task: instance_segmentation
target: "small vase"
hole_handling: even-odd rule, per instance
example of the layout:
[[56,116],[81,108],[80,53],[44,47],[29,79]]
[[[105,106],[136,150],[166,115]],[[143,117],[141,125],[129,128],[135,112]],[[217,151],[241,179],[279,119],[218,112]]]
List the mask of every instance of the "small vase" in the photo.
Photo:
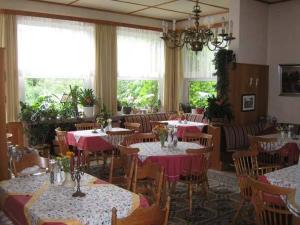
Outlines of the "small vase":
[[71,174],[69,172],[65,172],[65,178],[63,184],[64,187],[73,188],[75,187],[75,183],[72,179]]
[[166,146],[164,145],[165,143],[165,136],[160,136],[159,138],[161,146],[162,147]]

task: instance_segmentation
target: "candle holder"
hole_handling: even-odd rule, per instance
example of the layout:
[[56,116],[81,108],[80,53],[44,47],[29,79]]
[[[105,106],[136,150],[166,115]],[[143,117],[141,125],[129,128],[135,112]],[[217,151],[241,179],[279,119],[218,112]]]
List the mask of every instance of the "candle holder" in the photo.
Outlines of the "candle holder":
[[82,162],[82,160],[78,160],[77,157],[80,159],[80,155],[79,150],[77,156],[74,157],[74,170],[71,174],[72,180],[74,181],[76,180],[77,187],[76,192],[71,195],[74,197],[84,197],[86,194],[82,192],[80,188],[80,184],[81,176],[85,175],[84,174]]

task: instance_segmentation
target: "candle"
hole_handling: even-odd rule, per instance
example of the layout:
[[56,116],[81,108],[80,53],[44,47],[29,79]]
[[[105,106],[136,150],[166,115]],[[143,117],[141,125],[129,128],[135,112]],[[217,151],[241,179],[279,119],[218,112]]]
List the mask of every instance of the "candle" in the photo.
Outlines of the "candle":
[[189,16],[188,19],[188,24],[189,28],[191,28],[192,20],[191,16]]
[[230,31],[229,31],[232,35],[233,31],[233,21],[231,19],[230,24]]
[[225,17],[222,17],[222,33],[226,32],[225,31]]
[[177,30],[176,29],[176,20],[174,18],[173,23],[173,31]]

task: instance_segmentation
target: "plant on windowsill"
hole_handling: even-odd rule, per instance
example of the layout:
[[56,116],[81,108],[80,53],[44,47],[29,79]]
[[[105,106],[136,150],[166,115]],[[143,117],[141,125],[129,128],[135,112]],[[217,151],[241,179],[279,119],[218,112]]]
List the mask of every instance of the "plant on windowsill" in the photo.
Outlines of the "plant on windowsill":
[[83,107],[84,115],[89,118],[94,116],[94,105],[96,105],[96,98],[94,94],[92,89],[84,89],[80,91],[79,98],[79,102]]
[[204,114],[205,118],[209,119],[209,121],[214,122],[219,122],[223,123],[227,120],[230,121],[233,119],[233,115],[231,110],[231,106],[228,101],[227,99],[212,96],[207,99],[208,103],[208,106]]
[[122,110],[123,114],[130,114],[132,110],[132,108],[134,104],[134,98],[132,96],[128,96],[128,98],[127,99],[122,101],[121,104],[122,106]]

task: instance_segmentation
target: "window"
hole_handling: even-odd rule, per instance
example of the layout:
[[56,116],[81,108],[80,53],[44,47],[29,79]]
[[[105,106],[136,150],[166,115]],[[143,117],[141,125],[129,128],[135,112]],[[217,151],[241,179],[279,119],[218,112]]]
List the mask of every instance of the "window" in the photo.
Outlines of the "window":
[[216,77],[212,76],[215,72],[215,68],[213,62],[215,52],[209,50],[208,48],[204,47],[202,51],[197,53],[197,54],[186,48],[183,48],[182,55],[183,64],[184,80],[184,101],[189,103],[191,105],[197,107],[207,107],[207,100],[208,96],[216,94],[215,86],[216,82]]
[[86,23],[34,17],[19,16],[17,19],[18,51],[18,61],[19,75],[21,86],[21,100],[31,103],[35,102],[39,96],[44,96],[55,95],[59,100],[63,93],[68,93],[70,85],[77,85],[81,87],[90,87],[95,68],[94,25]]
[[160,97],[161,83],[164,73],[164,47],[163,42],[160,38],[160,32],[121,27],[118,27],[117,32],[117,41],[118,73],[118,100],[123,104],[126,102],[137,107],[144,107],[148,106],[151,107],[158,102]]

